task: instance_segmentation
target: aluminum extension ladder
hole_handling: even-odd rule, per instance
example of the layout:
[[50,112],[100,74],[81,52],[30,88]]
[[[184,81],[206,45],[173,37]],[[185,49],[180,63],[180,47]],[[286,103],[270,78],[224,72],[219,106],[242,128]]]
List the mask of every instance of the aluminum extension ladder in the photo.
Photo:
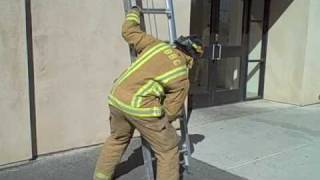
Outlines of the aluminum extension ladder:
[[[155,20],[155,15],[159,14],[166,15],[168,21],[168,25],[169,41],[171,45],[177,37],[176,32],[175,19],[174,15],[173,2],[172,0],[165,0],[166,4],[166,8],[154,8],[154,4],[152,0],[152,8],[149,8],[149,4],[148,0],[145,0],[147,7],[143,7],[143,3],[142,0],[123,0],[124,8],[126,13],[132,7],[137,5],[142,8],[142,13],[149,15],[149,23],[151,24],[150,18],[150,14],[154,16]],[[180,128],[179,127],[181,137],[180,146],[180,152],[183,157],[183,161],[180,162],[188,174],[190,165],[189,161],[191,154],[190,146],[190,142],[187,125],[188,121],[187,112],[187,100],[185,106],[183,110],[183,116],[179,118]],[[145,169],[148,180],[154,180],[155,178],[153,167],[153,161],[154,159],[152,155],[152,151],[150,146],[148,142],[142,138],[141,139],[142,145],[142,149]],[[130,47],[131,62],[135,61],[136,55],[134,49]],[[141,19],[141,27],[144,31],[146,26],[143,16]],[[151,26],[150,27],[151,31],[151,35],[153,36]],[[157,33],[157,27],[155,27],[155,32]],[[158,36],[158,34],[155,35]],[[156,21],[155,24],[156,26]]]

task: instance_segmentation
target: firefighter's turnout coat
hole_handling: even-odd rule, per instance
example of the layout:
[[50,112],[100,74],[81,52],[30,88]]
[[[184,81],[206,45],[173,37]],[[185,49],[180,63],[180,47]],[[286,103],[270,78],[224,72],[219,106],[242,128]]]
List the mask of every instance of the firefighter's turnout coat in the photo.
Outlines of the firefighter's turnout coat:
[[192,58],[175,48],[164,42],[157,39],[152,36],[147,34],[140,29],[140,11],[133,9],[127,14],[126,19],[122,27],[122,37],[130,44],[132,44],[138,54],[137,58],[118,78],[115,82],[112,90],[109,96],[109,104],[132,116],[141,118],[160,117],[165,115],[172,120],[179,114],[183,107],[184,101],[188,93],[189,84],[188,75],[188,65],[192,63]]

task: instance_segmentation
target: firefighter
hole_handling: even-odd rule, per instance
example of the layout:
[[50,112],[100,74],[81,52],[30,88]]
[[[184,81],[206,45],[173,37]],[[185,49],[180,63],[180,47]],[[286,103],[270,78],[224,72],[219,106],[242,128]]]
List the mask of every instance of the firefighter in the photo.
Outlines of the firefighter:
[[147,34],[140,29],[140,19],[141,13],[140,8],[134,7],[128,13],[125,21],[122,27],[122,36],[128,43],[132,45],[138,54],[136,61],[131,64],[120,76],[114,83],[114,85],[108,98],[110,111],[110,121],[111,135],[107,139],[100,153],[96,166],[94,177],[95,180],[111,180],[116,166],[119,162],[123,153],[128,145],[135,128],[139,131],[141,135],[150,145],[155,154],[157,161],[157,180],[179,180],[179,163],[178,138],[175,128],[170,124],[182,111],[184,101],[188,93],[189,84],[188,75],[188,68],[191,68],[193,59],[198,58],[202,55],[203,49],[201,41],[198,37],[194,36],[181,37],[176,40],[174,47]]

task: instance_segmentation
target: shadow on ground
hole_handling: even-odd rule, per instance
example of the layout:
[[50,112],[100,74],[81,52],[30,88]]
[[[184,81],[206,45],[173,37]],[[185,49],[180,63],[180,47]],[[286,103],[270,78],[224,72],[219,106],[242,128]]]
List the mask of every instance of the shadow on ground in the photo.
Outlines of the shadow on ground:
[[[125,155],[122,162],[118,165],[116,171],[115,176],[117,180],[127,180],[131,179],[140,180],[146,180],[145,171],[143,164],[142,150],[140,144],[140,139],[135,139],[130,145]],[[190,163],[190,173],[184,172],[184,168],[181,168],[183,176],[182,176],[181,180],[248,180],[238,176],[225,171],[207,164],[198,160],[191,158]],[[190,134],[191,148],[191,152],[194,153],[194,145],[204,140],[205,136],[198,134]]]
[[[94,147],[90,148],[78,150],[38,158],[38,160],[30,162],[24,165],[0,170],[0,180],[78,180],[92,180],[92,178],[96,160],[100,151],[100,147]],[[116,170],[116,180],[147,180],[145,174],[139,138],[134,138],[130,144],[124,156],[122,161],[118,166]],[[183,180],[247,180],[243,178],[207,164],[192,158],[190,161],[191,166],[190,170],[190,174],[184,173],[182,179]],[[191,136],[192,145],[204,140],[204,135],[195,134]]]

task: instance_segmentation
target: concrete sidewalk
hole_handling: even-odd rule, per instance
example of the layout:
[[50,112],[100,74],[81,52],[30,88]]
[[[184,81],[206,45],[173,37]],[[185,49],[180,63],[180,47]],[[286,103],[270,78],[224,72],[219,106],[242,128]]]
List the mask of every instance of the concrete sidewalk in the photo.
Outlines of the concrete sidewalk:
[[236,175],[243,177],[250,180],[320,180],[320,104],[302,107],[271,102],[263,100],[248,102],[195,110],[192,112],[189,125],[191,134],[196,134],[205,138],[195,146],[195,150],[193,157],[197,159]]
[[[191,167],[192,174],[185,174],[183,180],[320,180],[320,104],[310,106],[300,107],[260,100],[222,106],[192,110],[189,125],[193,156]],[[95,163],[100,147],[92,147],[43,157],[25,165],[3,170],[0,170],[0,180],[91,180]],[[117,180],[146,180],[144,170],[139,139],[134,139],[116,171]]]

